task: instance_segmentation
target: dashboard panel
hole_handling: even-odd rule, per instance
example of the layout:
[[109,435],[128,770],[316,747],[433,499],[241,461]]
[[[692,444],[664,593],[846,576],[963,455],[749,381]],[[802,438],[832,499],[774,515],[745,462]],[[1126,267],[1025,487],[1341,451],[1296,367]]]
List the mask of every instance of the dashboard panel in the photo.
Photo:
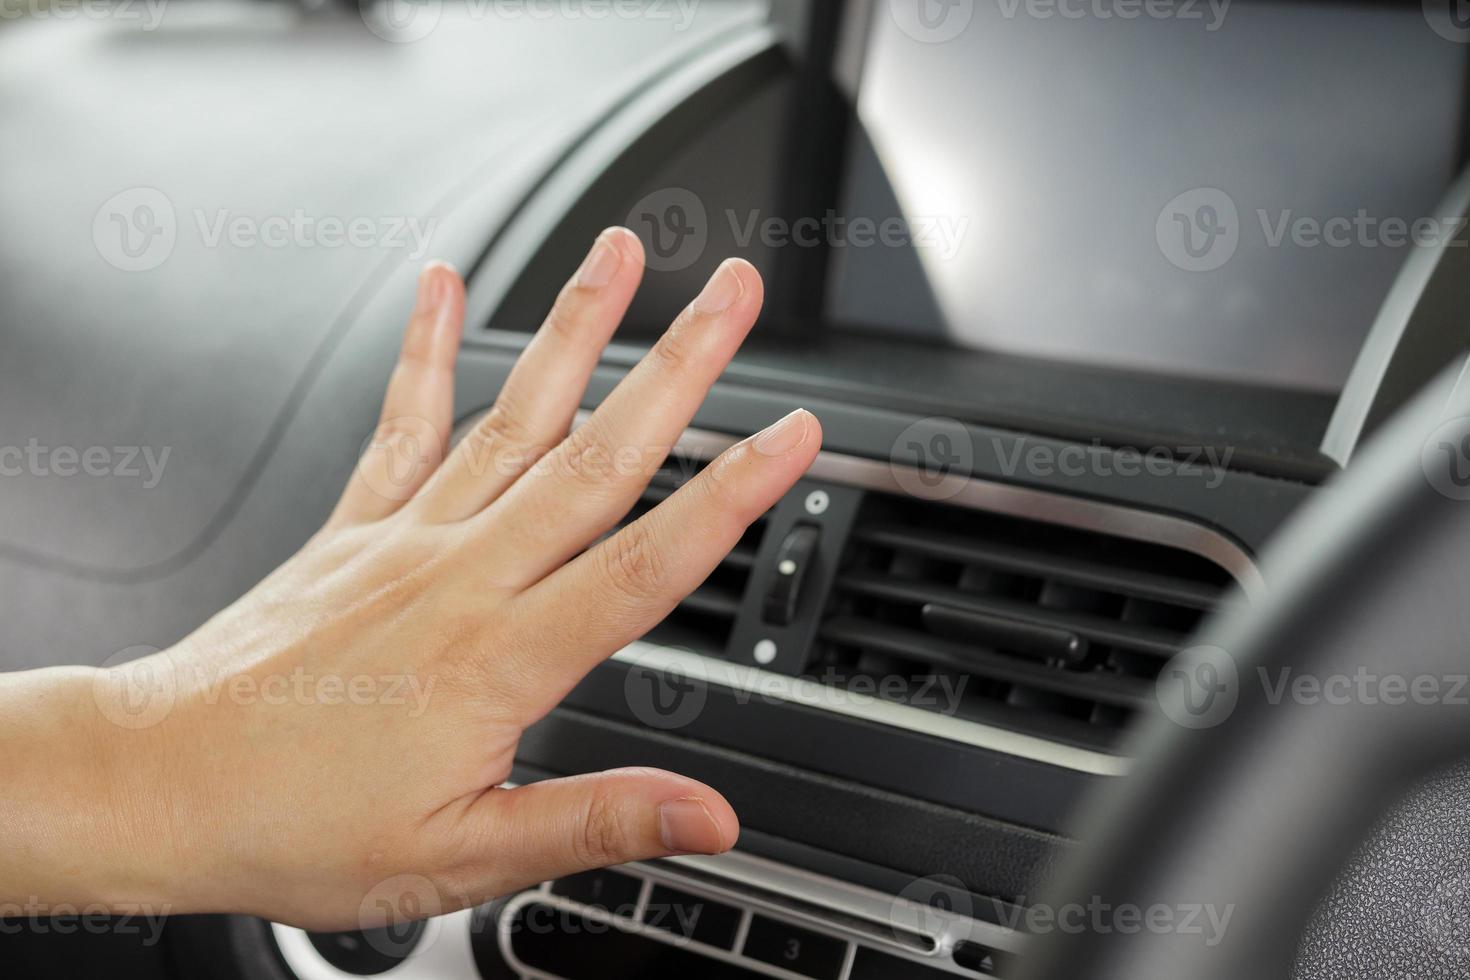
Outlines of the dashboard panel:
[[[0,482],[0,666],[96,663],[177,641],[290,555],[326,517],[370,430],[423,256],[443,256],[470,273],[471,326],[457,372],[456,416],[469,422],[491,404],[574,249],[672,178],[760,204],[783,173],[778,139],[799,67],[756,4],[705,4],[685,28],[654,20],[565,24],[461,22],[417,44],[384,43],[347,14],[225,2],[189,12],[154,33],[46,24],[0,35],[0,136],[35,183],[0,183],[0,217],[27,234],[0,236],[5,356],[0,359],[0,430],[6,443],[150,449],[165,462],[127,486],[28,478]],[[435,924],[440,938],[394,975],[492,976],[479,937],[490,936],[512,975],[561,976],[547,949],[518,951],[506,926],[538,907],[610,927],[611,942],[664,952],[646,917],[655,888],[681,889],[733,910],[739,936],[693,948],[730,968],[773,977],[878,978],[921,966],[943,975],[990,976],[1020,944],[998,921],[1035,895],[1074,846],[1074,822],[1088,798],[1128,773],[1130,720],[1149,710],[1149,684],[1203,614],[1262,588],[1254,557],[1336,466],[1315,450],[1332,400],[968,355],[876,337],[807,336],[802,319],[778,308],[711,393],[676,455],[689,465],[799,406],[817,413],[827,434],[823,462],[766,520],[725,595],[705,595],[590,676],[524,740],[516,778],[525,781],[625,764],[663,765],[721,786],[747,822],[740,850],[728,860],[635,866],[634,914],[621,916],[547,886]],[[280,249],[209,244],[220,217],[298,212],[433,224],[422,248]],[[306,933],[260,922],[184,920],[175,947],[197,956],[224,949],[242,978],[340,976]],[[95,224],[116,196],[141,187],[159,192],[178,220],[172,251],[154,269],[129,274],[97,242]],[[651,278],[627,331],[607,350],[583,403],[593,409],[646,349],[646,331],[677,309],[700,265]],[[935,712],[880,691],[854,691],[888,657],[926,677],[968,677],[973,697]],[[749,933],[757,918],[808,930],[831,955],[805,972],[762,961]],[[765,610],[798,529],[820,529],[812,572],[778,629]],[[697,682],[698,715],[669,727],[629,693],[672,677]],[[897,908],[919,925],[917,946],[891,936]],[[912,889],[938,881],[951,915]],[[903,594],[875,586],[874,570],[906,584]],[[182,122],[217,119],[202,133]]]

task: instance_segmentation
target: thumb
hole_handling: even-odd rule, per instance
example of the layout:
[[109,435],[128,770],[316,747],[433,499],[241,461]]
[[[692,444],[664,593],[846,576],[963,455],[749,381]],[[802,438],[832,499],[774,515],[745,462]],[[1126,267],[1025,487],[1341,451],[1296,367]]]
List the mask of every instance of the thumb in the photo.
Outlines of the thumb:
[[499,789],[483,794],[466,816],[473,839],[492,841],[492,852],[484,855],[487,878],[483,883],[488,893],[498,895],[573,873],[633,861],[684,854],[715,854],[731,849],[739,835],[739,820],[722,794],[697,781],[656,769],[628,768],[537,782],[513,789]]

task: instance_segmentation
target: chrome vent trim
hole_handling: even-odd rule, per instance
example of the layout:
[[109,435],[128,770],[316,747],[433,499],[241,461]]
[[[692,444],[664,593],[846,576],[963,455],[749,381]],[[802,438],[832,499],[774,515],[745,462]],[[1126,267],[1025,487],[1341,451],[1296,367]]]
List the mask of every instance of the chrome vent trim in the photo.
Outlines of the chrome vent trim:
[[[1248,598],[1256,600],[1264,589],[1264,582],[1252,559],[1238,544],[1211,528],[1174,516],[973,477],[947,475],[925,494],[915,495],[900,482],[898,471],[917,472],[917,468],[822,450],[807,474],[813,478],[900,496],[923,499],[1170,547],[1200,556],[1223,568],[1241,585]],[[734,436],[691,428],[676,444],[677,452],[693,458],[710,459],[740,440]],[[579,422],[589,413],[578,414]]]
[[[899,496],[922,499],[1174,548],[1209,560],[1229,573],[1252,601],[1264,592],[1264,581],[1252,559],[1238,544],[1215,530],[1179,517],[973,477],[947,476],[922,496],[905,488],[924,481],[900,479],[899,473],[919,471],[909,466],[821,450],[809,471],[811,478]],[[649,642],[637,640],[613,656],[621,662],[701,677],[718,686],[827,710],[839,714],[1084,773],[1106,776],[1126,775],[1131,765],[1126,757],[849,692],[834,698],[833,689],[815,682]],[[737,436],[689,427],[670,452],[695,460],[708,461],[741,440]],[[455,428],[454,442],[461,437],[484,410],[473,412]],[[579,426],[592,412],[583,408],[574,419]]]
[[[973,477],[950,474],[919,498],[1171,547],[1207,558],[1230,573],[1253,601],[1264,590],[1264,583],[1252,559],[1238,544],[1211,528],[1174,516]],[[813,478],[901,496],[916,497],[899,481],[899,471],[918,473],[915,467],[821,450],[808,473]],[[673,453],[708,462],[741,439],[737,436],[689,427],[674,446]],[[456,444],[486,409],[480,409],[461,421],[455,428],[450,444]],[[592,413],[584,408],[575,415],[575,425],[581,425]]]
[[1125,775],[1130,766],[1126,758],[1079,747],[832,687],[808,680],[638,640],[616,653],[612,659],[644,669],[658,670],[731,690],[743,697],[758,698],[823,709],[834,714],[880,724],[1072,770],[1099,775],[1116,776]]

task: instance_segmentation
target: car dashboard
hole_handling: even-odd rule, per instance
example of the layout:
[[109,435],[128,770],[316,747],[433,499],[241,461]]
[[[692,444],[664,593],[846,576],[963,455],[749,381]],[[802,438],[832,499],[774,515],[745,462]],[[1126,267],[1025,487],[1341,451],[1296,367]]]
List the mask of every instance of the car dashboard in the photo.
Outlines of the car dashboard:
[[[100,951],[39,941],[15,954],[37,968],[103,956],[118,976],[564,978],[668,975],[832,980],[1010,975],[1023,952],[1027,909],[1072,850],[1088,802],[1127,779],[1140,724],[1158,712],[1155,684],[1209,615],[1249,604],[1271,587],[1256,565],[1272,535],[1350,458],[1355,439],[1445,359],[1429,348],[1404,357],[1452,267],[1426,269],[1398,324],[1375,324],[1365,366],[1341,396],[1231,380],[1187,379],[826,327],[809,254],[736,240],[715,220],[693,261],[671,262],[638,219],[680,189],[720,211],[804,206],[790,177],[815,139],[851,137],[813,124],[809,107],[842,97],[812,84],[804,59],[827,44],[820,12],[802,33],[758,3],[711,3],[670,19],[487,18],[444,4],[432,34],[403,43],[369,11],[224,0],[172,8],[155,31],[113,21],[0,28],[0,139],[20,180],[0,182],[0,276],[7,354],[0,362],[0,422],[8,442],[169,450],[161,477],[121,483],[0,480],[0,662],[6,668],[113,663],[177,641],[291,555],[324,520],[368,437],[422,260],[442,256],[465,272],[470,316],[456,379],[456,416],[465,427],[487,410],[576,255],[602,226],[621,222],[648,238],[651,271],[632,313],[596,371],[583,408],[593,409],[724,254],[743,254],[772,277],[771,304],[750,343],[716,386],[629,519],[668,496],[722,449],[799,406],[821,418],[826,440],[814,467],[660,626],[595,670],[521,741],[514,782],[637,764],[664,767],[719,786],[743,818],[739,847],[728,856],[666,859],[562,879],[406,930],[318,934],[240,916],[179,917],[161,948],[114,941]],[[234,218],[297,214],[374,220],[369,248],[246,247],[211,234]],[[143,188],[176,227],[164,261],[131,271],[94,231],[112,200]]]

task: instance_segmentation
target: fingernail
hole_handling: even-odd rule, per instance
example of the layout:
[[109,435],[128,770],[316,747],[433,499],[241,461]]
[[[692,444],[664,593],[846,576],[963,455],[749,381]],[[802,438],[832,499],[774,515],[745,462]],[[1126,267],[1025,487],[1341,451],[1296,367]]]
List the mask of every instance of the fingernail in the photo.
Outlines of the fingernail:
[[756,436],[753,445],[756,451],[764,456],[775,457],[784,455],[796,449],[804,442],[809,430],[807,423],[810,413],[803,409],[797,409],[765,429]]
[[660,837],[665,848],[672,852],[713,854],[722,852],[726,849],[720,829],[702,801],[697,798],[682,798],[665,802],[659,807]]
[[430,310],[433,305],[433,294],[436,288],[436,278],[434,274],[435,264],[431,263],[423,267],[418,278],[416,304],[420,310]]
[[442,313],[442,309],[449,294],[449,281],[442,270],[452,270],[449,264],[440,260],[436,260],[427,264],[421,272],[418,282],[417,304],[422,311]]
[[740,296],[743,290],[743,285],[730,260],[725,260],[706,284],[692,304],[694,311],[705,314],[716,314],[728,309]]
[[621,264],[622,260],[620,251],[607,241],[605,232],[596,241],[576,273],[575,280],[578,287],[595,289],[605,286],[611,281]]

